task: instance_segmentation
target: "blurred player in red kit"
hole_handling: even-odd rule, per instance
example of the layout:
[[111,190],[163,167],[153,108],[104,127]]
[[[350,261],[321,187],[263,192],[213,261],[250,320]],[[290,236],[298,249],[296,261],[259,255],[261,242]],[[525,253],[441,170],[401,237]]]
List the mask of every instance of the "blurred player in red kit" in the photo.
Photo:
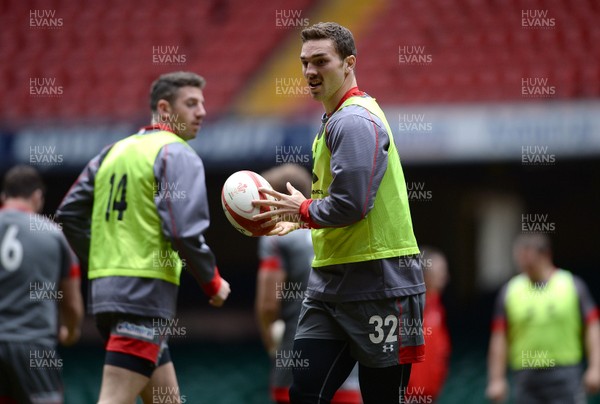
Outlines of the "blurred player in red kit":
[[442,389],[447,375],[451,348],[450,339],[446,323],[445,309],[441,300],[441,295],[448,281],[447,261],[442,251],[426,246],[421,246],[425,283],[427,288],[423,319],[423,331],[427,352],[427,356],[424,362],[413,364],[411,376],[406,393],[406,403],[435,403]]

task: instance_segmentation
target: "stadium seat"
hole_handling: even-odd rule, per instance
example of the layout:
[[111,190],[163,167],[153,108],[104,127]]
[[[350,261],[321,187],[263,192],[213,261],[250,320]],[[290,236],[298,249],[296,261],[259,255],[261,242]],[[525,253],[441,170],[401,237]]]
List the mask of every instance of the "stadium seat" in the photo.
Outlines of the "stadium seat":
[[[182,0],[179,7],[169,7],[156,0],[149,0],[141,7],[134,2],[111,0],[104,2],[48,1],[44,7],[54,8],[66,24],[59,30],[35,29],[24,23],[37,2],[10,1],[11,13],[1,16],[5,32],[0,38],[0,59],[12,61],[0,68],[0,74],[11,100],[8,115],[14,119],[29,119],[33,109],[39,107],[34,113],[41,117],[52,114],[68,119],[85,118],[85,114],[123,117],[145,115],[149,82],[162,72],[183,69],[198,71],[209,80],[211,89],[211,114],[227,113],[229,104],[238,97],[281,42],[297,32],[279,28],[274,25],[274,12],[282,4],[270,0],[258,7],[254,3],[241,0],[206,2]],[[597,62],[589,65],[590,55],[600,55],[599,5],[589,0],[574,0],[485,2],[469,0],[442,0],[399,2],[389,0],[379,15],[366,23],[366,31],[356,38],[360,51],[358,67],[361,85],[384,103],[496,101],[500,99],[523,101],[518,90],[520,80],[533,72],[547,74],[559,88],[556,99],[600,97],[600,80]],[[55,76],[71,94],[57,104],[57,110],[21,97],[28,80],[41,72]],[[548,15],[558,21],[555,29],[535,29],[522,26],[521,10],[536,9],[548,10]],[[429,66],[404,66],[399,63],[398,46],[421,46],[433,59]],[[186,64],[159,64],[153,62],[153,49],[157,46],[175,46],[179,55],[186,55]],[[285,8],[308,10],[321,4],[318,0],[290,0]],[[390,85],[391,80],[400,80],[400,89]],[[114,102],[114,96],[123,97],[124,104]],[[88,100],[91,93],[96,97],[95,104]]]

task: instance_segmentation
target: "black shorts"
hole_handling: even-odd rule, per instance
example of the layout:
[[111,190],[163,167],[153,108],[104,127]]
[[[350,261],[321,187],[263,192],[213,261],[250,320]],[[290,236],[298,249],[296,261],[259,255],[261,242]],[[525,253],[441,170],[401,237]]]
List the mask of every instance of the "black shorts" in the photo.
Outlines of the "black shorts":
[[379,368],[424,361],[424,336],[423,323],[424,293],[381,300],[337,303],[325,302],[310,298],[304,298],[295,339],[324,339],[349,341],[352,356],[361,364],[370,367]]
[[583,374],[583,368],[579,365],[573,366],[558,366],[550,368],[536,369],[527,369],[514,372],[515,394],[515,402],[518,404],[582,404],[587,403],[584,387],[582,382]]
[[56,404],[63,403],[63,387],[61,374],[63,365],[62,360],[54,347],[32,343],[14,342],[0,342],[0,402],[7,402],[11,399],[20,404]]
[[160,319],[120,313],[101,313],[96,315],[96,325],[105,342],[106,355],[105,364],[121,367],[141,374],[149,378],[155,368],[172,361],[167,342],[168,336],[160,331]]

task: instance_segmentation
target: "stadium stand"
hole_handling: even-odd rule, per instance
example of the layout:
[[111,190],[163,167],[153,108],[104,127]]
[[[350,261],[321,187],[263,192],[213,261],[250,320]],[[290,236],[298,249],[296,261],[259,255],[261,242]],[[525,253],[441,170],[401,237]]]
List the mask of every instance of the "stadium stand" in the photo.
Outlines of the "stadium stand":
[[[286,31],[274,25],[274,13],[264,13],[265,9],[247,1],[238,0],[197,2],[189,0],[177,2],[176,6],[166,6],[157,0],[147,1],[140,7],[140,2],[111,0],[103,2],[85,1],[23,1],[11,0],[3,3],[3,8],[11,11],[0,14],[0,22],[7,31],[0,37],[0,59],[12,61],[0,65],[0,76],[5,87],[5,95],[0,102],[5,112],[5,118],[18,123],[32,120],[115,119],[131,119],[147,113],[147,106],[143,102],[146,98],[148,83],[161,73],[179,68],[193,69],[202,73],[210,84],[206,91],[210,94],[209,108],[213,117],[225,112],[234,95],[241,89],[279,41],[286,35]],[[30,78],[48,78],[64,88],[64,95],[58,99],[45,97],[32,100],[28,91]],[[31,12],[55,11],[53,18],[62,20],[57,28],[37,27],[30,25]],[[291,9],[308,9],[314,0],[292,0],[285,4]],[[166,64],[156,55],[167,55],[171,57]]]
[[[148,82],[161,72],[177,68],[177,62],[161,63],[156,55],[168,55],[203,73],[211,85],[206,89],[210,96],[209,107],[213,116],[228,112],[232,101],[237,100],[236,112],[244,113],[269,113],[294,110],[287,104],[299,101],[277,99],[270,90],[265,98],[265,82],[272,82],[272,70],[267,69],[274,52],[284,53],[288,60],[275,65],[296,66],[296,53],[280,49],[284,40],[298,34],[298,29],[282,29],[274,24],[275,2],[259,7],[242,0],[196,2],[185,0],[172,7],[165,7],[156,0],[145,2],[142,8],[135,1],[79,2],[55,0],[48,2],[10,0],[3,6],[12,12],[2,14],[0,21],[9,30],[0,39],[0,59],[13,61],[0,67],[0,75],[8,95],[0,101],[7,119],[13,121],[88,118],[130,119],[144,113],[147,105],[142,105]],[[589,56],[600,54],[600,4],[591,0],[555,0],[543,3],[516,1],[512,8],[498,1],[483,2],[467,0],[434,0],[426,2],[379,1],[368,7],[345,1],[345,17],[357,33],[357,44],[361,51],[358,67],[362,88],[378,97],[383,104],[507,101],[520,100],[519,89],[523,77],[544,77],[558,89],[554,99],[588,98],[600,96],[600,66],[597,59]],[[339,13],[340,2],[325,3],[312,0],[294,0],[286,3],[286,9],[305,10],[312,23]],[[60,100],[44,98],[32,100],[27,91],[28,80],[33,77],[52,78],[66,89]],[[58,10],[55,17],[63,20],[60,29],[34,28],[28,22],[31,10]],[[529,9],[542,9],[555,24],[544,29],[523,26],[521,11]],[[415,47],[411,50],[434,59],[436,63],[401,63],[399,57],[402,46]],[[267,99],[273,102],[261,102],[261,110],[241,106],[241,99]],[[362,13],[371,17],[357,20]],[[388,86],[392,81],[402,86]]]
[[[371,26],[369,31],[356,42],[361,51],[358,68],[362,89],[375,94],[383,104],[515,101],[525,100],[520,95],[521,79],[529,77],[546,78],[557,90],[556,99],[590,98],[599,96],[600,68],[597,57],[600,53],[599,3],[586,0],[557,0],[541,2],[512,1],[511,8],[501,1],[435,0],[426,2],[387,2],[387,8]],[[400,62],[400,50],[402,46],[419,46],[423,55],[429,55],[436,63],[413,64]],[[543,28],[523,23],[523,10],[536,10],[546,13],[539,21],[547,18],[549,26]],[[401,86],[389,86],[392,81]],[[360,74],[374,71],[379,74]]]

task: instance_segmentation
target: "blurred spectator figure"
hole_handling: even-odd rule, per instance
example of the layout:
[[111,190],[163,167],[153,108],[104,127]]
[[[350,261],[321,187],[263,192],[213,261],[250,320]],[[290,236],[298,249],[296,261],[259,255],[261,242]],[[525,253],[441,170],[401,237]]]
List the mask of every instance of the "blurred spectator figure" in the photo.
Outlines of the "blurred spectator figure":
[[80,287],[80,272],[79,265],[59,227],[53,222],[38,214],[44,206],[44,185],[38,172],[31,166],[22,165],[11,168],[5,175],[1,198],[3,206],[0,210],[0,404],[25,403],[64,403],[64,391],[61,374],[62,360],[56,350],[57,343],[67,346],[76,343],[80,336],[80,328],[84,310]]
[[[494,402],[501,402],[507,399],[509,390],[506,375],[507,365],[513,372],[516,403],[531,404],[557,404],[586,403],[585,393],[595,394],[600,390],[600,330],[598,310],[584,282],[564,269],[556,268],[552,261],[550,241],[546,234],[522,234],[516,239],[513,249],[514,259],[521,273],[512,278],[501,290],[497,298],[493,319],[488,358],[488,385],[486,391],[486,397]],[[587,371],[583,372],[584,352],[588,363]]]
[[[284,236],[274,237],[260,237],[259,242],[259,253],[260,265],[258,273],[255,308],[262,341],[271,359],[271,368],[270,383],[272,400],[279,404],[289,403],[289,390],[292,380],[293,345],[300,311],[314,254],[310,229],[300,229]],[[261,174],[277,192],[285,192],[287,181],[306,196],[310,195],[312,179],[308,171],[300,166],[293,164],[286,164],[269,169]],[[356,366],[344,385],[339,389],[331,402],[333,404],[358,404],[362,403],[358,380],[357,368]]]
[[433,247],[421,246],[425,281],[427,290],[423,321],[423,328],[426,350],[426,358],[424,362],[413,364],[410,378],[406,393],[406,403],[433,403],[437,399],[446,379],[448,370],[451,347],[449,334],[446,323],[446,312],[441,300],[441,296],[448,282],[448,267],[445,255],[439,250]]

